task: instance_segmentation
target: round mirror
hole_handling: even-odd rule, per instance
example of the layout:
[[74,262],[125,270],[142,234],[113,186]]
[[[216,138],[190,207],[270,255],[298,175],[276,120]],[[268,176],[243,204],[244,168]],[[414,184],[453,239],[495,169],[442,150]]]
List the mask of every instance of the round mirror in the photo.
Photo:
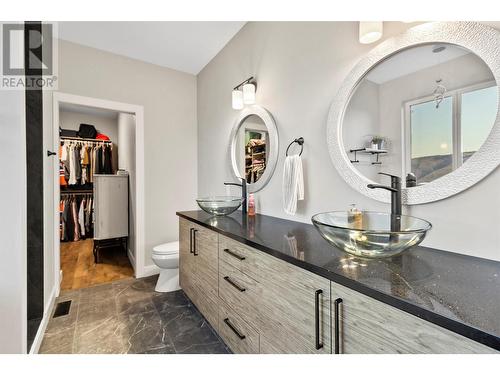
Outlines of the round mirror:
[[412,47],[396,53],[373,67],[357,85],[346,107],[342,129],[343,144],[355,168],[366,177],[378,183],[387,183],[386,177],[377,174],[382,171],[403,177],[403,186],[412,187],[430,183],[459,168],[481,147],[491,131],[497,115],[498,91],[492,72],[482,59],[469,50],[449,43],[437,43]]
[[244,178],[248,184],[247,187],[249,192],[255,192],[261,190],[267,183],[271,177],[276,166],[278,154],[278,135],[276,125],[270,113],[262,107],[256,106],[252,106],[241,111],[235,123],[231,136],[231,161],[233,172],[237,178]]
[[[419,35],[417,27],[400,37],[384,42],[356,67],[346,81],[350,89],[342,107],[334,103],[329,119],[338,121],[329,123],[329,138],[331,154],[338,169],[342,171],[348,181],[352,181],[360,191],[376,199],[387,201],[388,195],[384,192],[365,189],[368,183],[390,184],[387,177],[378,173],[383,172],[401,177],[404,188],[405,203],[411,204],[428,202],[444,198],[463,190],[489,173],[499,163],[499,151],[492,145],[499,136],[498,111],[499,92],[494,71],[498,71],[498,62],[484,50],[475,51],[475,45],[468,39],[460,43],[462,28],[473,23],[436,23],[436,36],[426,28],[427,33]],[[489,38],[490,50],[498,52],[498,39]],[[453,43],[446,42],[446,31],[455,34]],[[492,36],[484,31],[475,33],[478,39]],[[484,48],[488,43],[478,40],[477,44]],[[473,27],[488,28],[475,23]],[[493,65],[486,60],[494,61]]]

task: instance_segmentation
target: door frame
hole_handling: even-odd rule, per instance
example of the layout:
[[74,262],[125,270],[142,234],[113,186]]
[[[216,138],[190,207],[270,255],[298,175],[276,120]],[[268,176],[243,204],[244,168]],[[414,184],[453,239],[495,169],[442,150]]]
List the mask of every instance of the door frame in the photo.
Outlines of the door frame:
[[[151,271],[145,267],[145,190],[144,151],[144,108],[143,106],[65,93],[59,92],[53,93],[53,140],[54,150],[59,150],[59,121],[60,103],[73,104],[131,114],[135,115],[136,179],[135,183],[136,189],[135,257],[128,253],[128,256],[133,258],[132,264],[136,278],[147,276],[151,274]],[[54,269],[55,273],[54,277],[56,290],[56,296],[59,295],[61,279],[59,220],[59,199],[60,195],[59,176],[59,157],[54,158],[54,201],[53,212],[58,214],[54,214],[54,259],[55,265]]]

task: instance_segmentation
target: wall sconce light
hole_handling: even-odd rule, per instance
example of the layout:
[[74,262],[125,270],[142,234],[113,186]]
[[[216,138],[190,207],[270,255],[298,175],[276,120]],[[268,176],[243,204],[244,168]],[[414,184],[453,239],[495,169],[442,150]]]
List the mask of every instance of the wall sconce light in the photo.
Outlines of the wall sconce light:
[[254,77],[250,77],[235,87],[232,92],[232,109],[242,109],[245,104],[255,104],[256,98],[255,91],[256,93],[256,82]]
[[243,100],[243,92],[238,89],[234,89],[232,92],[232,108],[238,110],[243,108],[244,107]]
[[359,42],[363,44],[369,44],[374,42],[378,40],[382,37],[383,31],[383,21],[372,22],[368,22],[360,21],[359,24]]

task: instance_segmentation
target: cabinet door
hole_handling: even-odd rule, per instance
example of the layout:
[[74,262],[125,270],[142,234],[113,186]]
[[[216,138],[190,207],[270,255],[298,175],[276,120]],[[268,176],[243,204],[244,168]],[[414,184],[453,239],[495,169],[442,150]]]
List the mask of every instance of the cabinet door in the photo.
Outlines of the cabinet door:
[[191,297],[191,292],[194,287],[195,263],[195,259],[192,254],[192,232],[193,228],[190,224],[190,222],[184,219],[179,219],[179,226],[179,279],[180,285],[187,295]]
[[207,294],[214,298],[218,297],[218,234],[206,228],[197,225],[193,225],[193,238],[192,242],[193,248],[193,257],[195,264],[195,276],[200,290],[203,294]]
[[217,329],[218,323],[218,304],[217,289],[218,285],[217,274],[218,276],[217,267],[218,259],[217,254],[218,240],[217,233],[209,230],[184,219],[180,219],[179,224],[180,231],[179,236],[180,240],[179,277],[181,287],[187,295],[214,328]]
[[[331,354],[330,298],[329,281],[320,277],[298,269],[290,269],[286,276],[277,271],[284,277],[280,285],[269,283],[261,283],[262,297],[258,325],[263,328],[261,333],[269,347],[275,348],[277,353],[316,354]],[[260,352],[265,353],[264,346]]]
[[359,354],[368,353],[410,353],[429,354],[434,353],[438,354],[467,353],[492,353],[496,351],[474,341],[371,298],[340,285],[332,282],[332,302],[334,306],[337,300],[338,308],[338,315],[334,307],[333,316],[333,332],[334,348],[336,339],[335,326],[339,331],[338,349],[340,353],[355,353]]

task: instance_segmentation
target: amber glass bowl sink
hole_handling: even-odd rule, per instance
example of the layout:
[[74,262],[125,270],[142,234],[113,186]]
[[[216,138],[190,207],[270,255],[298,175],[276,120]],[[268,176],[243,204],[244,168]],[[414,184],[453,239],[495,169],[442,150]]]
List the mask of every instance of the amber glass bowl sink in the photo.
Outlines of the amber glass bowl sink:
[[407,215],[393,215],[385,213],[365,211],[361,213],[361,220],[353,220],[353,216],[348,211],[331,211],[333,212],[320,213],[313,216],[311,220],[322,236],[329,242],[341,250],[353,255],[370,258],[381,258],[394,256],[421,243],[432,226],[428,221]]

